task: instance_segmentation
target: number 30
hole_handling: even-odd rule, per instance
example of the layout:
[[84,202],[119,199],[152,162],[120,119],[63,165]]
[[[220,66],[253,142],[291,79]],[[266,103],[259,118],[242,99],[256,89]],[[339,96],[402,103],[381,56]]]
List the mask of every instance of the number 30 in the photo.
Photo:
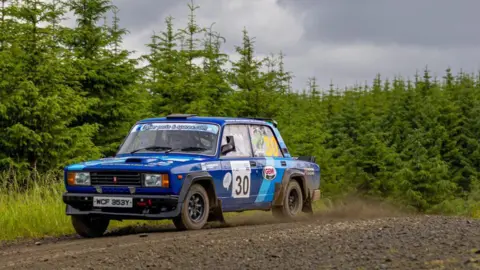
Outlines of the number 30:
[[249,180],[248,176],[244,176],[242,180],[242,178],[241,176],[237,176],[236,178],[237,186],[238,189],[235,190],[236,195],[247,195],[249,190]]

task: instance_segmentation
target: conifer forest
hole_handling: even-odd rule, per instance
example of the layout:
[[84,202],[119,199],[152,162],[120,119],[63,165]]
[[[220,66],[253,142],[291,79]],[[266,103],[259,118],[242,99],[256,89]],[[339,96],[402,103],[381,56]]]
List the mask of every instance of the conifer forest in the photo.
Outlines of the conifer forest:
[[[113,155],[133,124],[140,119],[176,113],[190,113],[207,116],[266,117],[275,119],[293,156],[314,155],[321,168],[322,196],[333,199],[352,194],[390,201],[421,212],[466,215],[476,215],[480,206],[480,74],[465,72],[454,73],[446,66],[442,77],[434,77],[427,67],[412,67],[411,77],[389,77],[373,73],[371,82],[350,87],[320,89],[313,74],[302,89],[292,87],[293,74],[284,67],[289,58],[280,51],[263,58],[256,56],[255,40],[263,38],[251,36],[247,28],[237,34],[244,40],[234,48],[240,59],[231,60],[225,50],[225,38],[215,30],[215,25],[199,25],[194,17],[198,6],[192,3],[184,7],[190,18],[186,25],[178,25],[173,17],[168,17],[152,31],[147,54],[136,56],[125,48],[123,40],[130,31],[121,27],[117,9],[110,0],[0,0],[0,194],[0,201],[26,193],[35,188],[49,189],[62,181],[62,168],[69,164]],[[76,23],[68,27],[63,23],[68,13],[73,15]],[[60,216],[63,209],[59,198]]]

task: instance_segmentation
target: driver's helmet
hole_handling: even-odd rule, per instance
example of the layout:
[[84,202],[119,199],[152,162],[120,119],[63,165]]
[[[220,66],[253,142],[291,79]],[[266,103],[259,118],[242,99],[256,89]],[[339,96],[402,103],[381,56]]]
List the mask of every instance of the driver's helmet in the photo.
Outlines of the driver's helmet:
[[169,147],[175,148],[183,148],[189,145],[190,144],[191,136],[189,136],[189,131],[172,131],[168,133],[168,141]]

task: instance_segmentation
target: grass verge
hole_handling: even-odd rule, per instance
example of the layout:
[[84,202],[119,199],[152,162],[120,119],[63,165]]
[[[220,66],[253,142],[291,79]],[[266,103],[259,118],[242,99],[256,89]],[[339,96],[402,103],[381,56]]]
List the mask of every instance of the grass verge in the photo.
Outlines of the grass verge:
[[[59,182],[54,183],[41,180],[31,184],[24,190],[20,191],[18,187],[14,186],[7,189],[0,189],[0,226],[0,241],[6,241],[26,239],[35,239],[47,237],[57,237],[74,234],[75,232],[71,224],[70,217],[65,214],[65,205],[62,200],[62,194],[64,191],[63,183]],[[343,204],[333,203],[328,200],[322,200],[315,203],[314,208],[314,212],[322,212],[332,216],[347,217],[353,215],[369,215],[369,213],[379,214],[379,208],[372,212],[372,204],[368,205],[357,201],[348,203],[348,205]],[[109,230],[120,228],[132,227],[145,225],[150,227],[153,226],[172,223],[168,220],[158,221],[126,220],[121,222],[113,221],[110,223]],[[248,211],[241,213],[227,213],[225,217],[238,219],[239,215],[247,219],[254,216],[260,211]]]
[[[9,181],[0,181],[0,242],[14,240],[50,237],[56,237],[75,234],[75,232],[71,224],[70,217],[65,214],[65,206],[62,200],[62,195],[64,188],[61,178],[58,174],[44,175],[33,180],[31,175],[28,182],[24,176],[6,175],[0,174],[0,180],[9,178]],[[315,203],[314,208],[315,212],[322,212],[328,216],[341,217],[373,217],[389,213],[396,210],[388,207],[384,202],[366,202],[355,199],[344,199],[333,202],[327,199],[321,200]],[[154,226],[164,224],[169,224],[170,220],[158,221],[147,221],[130,220],[122,222],[112,221],[109,229],[140,225]],[[227,213],[226,218],[241,215],[248,217],[250,212],[258,211],[250,211],[245,213]],[[479,217],[480,213],[476,211],[473,216]],[[16,180],[22,178],[22,182]]]
[[[0,193],[0,229],[0,241],[12,240],[28,238],[40,238],[44,237],[69,235],[75,233],[70,220],[69,216],[65,215],[65,205],[62,200],[62,194],[64,191],[64,184],[59,183],[55,184],[43,185],[33,185],[23,192]],[[140,221],[125,221],[121,222],[113,221],[109,228],[115,228],[137,224]],[[153,225],[169,222],[167,221],[152,221],[147,223]]]

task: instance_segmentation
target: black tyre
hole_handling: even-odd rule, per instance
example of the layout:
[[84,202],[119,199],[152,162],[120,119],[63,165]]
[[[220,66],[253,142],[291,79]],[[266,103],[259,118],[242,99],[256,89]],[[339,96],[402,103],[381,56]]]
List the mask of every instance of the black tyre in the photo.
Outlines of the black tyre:
[[282,206],[277,206],[272,209],[272,213],[276,218],[290,220],[297,216],[302,211],[303,205],[303,196],[301,188],[298,182],[294,180],[291,180],[288,185],[285,191],[285,194]]
[[104,218],[98,217],[94,217],[79,215],[72,215],[71,218],[72,224],[77,233],[78,234],[83,237],[90,238],[95,237],[99,237],[103,236],[109,225],[110,220]]
[[173,219],[174,224],[178,230],[195,230],[202,229],[207,222],[209,215],[209,200],[208,195],[205,189],[201,185],[197,184],[193,184],[187,194],[183,203],[180,215]]

